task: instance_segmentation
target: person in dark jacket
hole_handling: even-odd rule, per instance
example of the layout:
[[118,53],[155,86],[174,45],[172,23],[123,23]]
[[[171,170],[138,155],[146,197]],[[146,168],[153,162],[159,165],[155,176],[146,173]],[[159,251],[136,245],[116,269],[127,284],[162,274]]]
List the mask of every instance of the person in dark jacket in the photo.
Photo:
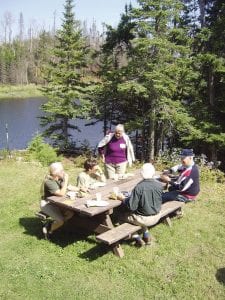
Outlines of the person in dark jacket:
[[161,183],[153,178],[155,171],[154,167],[151,163],[147,163],[142,166],[141,172],[143,180],[136,185],[128,198],[122,197],[123,202],[124,206],[128,209],[128,212],[123,214],[122,220],[142,227],[143,240],[139,234],[133,235],[133,237],[136,241],[136,246],[142,246],[146,244],[150,244],[151,240],[150,234],[147,226],[152,226],[158,222],[161,216],[160,212],[162,200],[162,193],[163,187]]
[[194,162],[194,154],[192,149],[183,149],[180,154],[181,160],[182,165],[177,166],[172,168],[172,171],[177,171],[178,169],[180,174],[175,181],[166,175],[162,175],[161,179],[170,185],[168,192],[163,193],[162,197],[163,203],[169,201],[175,200],[185,202],[189,202],[195,200],[200,190],[199,177],[199,172],[197,167]]

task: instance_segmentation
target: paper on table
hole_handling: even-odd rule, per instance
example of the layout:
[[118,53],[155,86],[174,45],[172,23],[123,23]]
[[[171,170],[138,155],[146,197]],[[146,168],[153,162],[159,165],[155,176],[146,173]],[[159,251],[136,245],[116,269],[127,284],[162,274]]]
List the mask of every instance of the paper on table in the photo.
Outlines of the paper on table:
[[87,200],[87,204],[86,202],[87,207],[95,207],[93,206],[98,207],[103,207],[108,205],[109,204],[108,202],[103,200],[99,201],[93,200]]
[[106,185],[106,183],[104,182],[99,182],[95,184],[99,187],[102,187]]
[[77,194],[77,192],[73,191],[68,191],[66,195],[71,199],[74,200]]

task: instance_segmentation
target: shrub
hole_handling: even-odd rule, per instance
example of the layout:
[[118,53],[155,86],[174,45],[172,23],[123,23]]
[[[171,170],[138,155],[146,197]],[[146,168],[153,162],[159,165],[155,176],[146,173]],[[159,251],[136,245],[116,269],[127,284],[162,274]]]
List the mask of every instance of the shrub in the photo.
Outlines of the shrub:
[[225,183],[225,174],[221,171],[218,169],[212,169],[206,166],[202,166],[200,169],[200,177],[201,181],[206,182],[214,182]]
[[61,160],[61,157],[58,157],[55,149],[51,146],[43,141],[43,139],[41,135],[36,135],[31,141],[28,147],[29,157],[32,160],[36,160],[42,164],[42,165],[46,166],[52,163],[53,162]]

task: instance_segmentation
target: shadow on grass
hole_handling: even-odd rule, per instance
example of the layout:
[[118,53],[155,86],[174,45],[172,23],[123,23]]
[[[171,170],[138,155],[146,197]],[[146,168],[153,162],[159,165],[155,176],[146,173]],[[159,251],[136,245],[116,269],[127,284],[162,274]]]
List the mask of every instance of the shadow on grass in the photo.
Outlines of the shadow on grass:
[[217,281],[224,285],[225,285],[225,268],[222,268],[218,269],[215,276],[216,276]]
[[[89,261],[93,261],[107,253],[110,249],[106,246],[101,244],[96,244],[95,240],[89,236],[92,232],[79,232],[76,230],[71,230],[71,227],[66,223],[63,227],[54,232],[49,242],[51,242],[63,248],[71,244],[75,243],[79,241],[86,241],[91,244],[94,244],[95,246],[86,252],[79,254],[79,257]],[[38,218],[32,217],[23,217],[19,219],[19,224],[25,228],[24,234],[34,236],[38,239],[43,239],[42,224]]]
[[79,257],[88,261],[93,261],[103,256],[109,252],[110,250],[110,248],[103,244],[96,244],[94,247],[83,253],[79,254]]
[[[76,231],[72,230],[65,224],[63,227],[54,232],[54,233],[51,238],[51,242],[55,243],[63,248],[70,244],[75,242],[79,240],[89,240],[88,237],[89,233],[86,233],[82,234]],[[19,219],[19,223],[25,228],[24,234],[35,236],[39,239],[43,239],[42,226],[42,224],[38,218],[32,217],[24,217]]]
[[24,234],[30,235],[32,236],[36,236],[38,240],[43,238],[42,230],[42,226],[41,221],[34,217],[24,217],[19,219],[19,224],[25,228]]

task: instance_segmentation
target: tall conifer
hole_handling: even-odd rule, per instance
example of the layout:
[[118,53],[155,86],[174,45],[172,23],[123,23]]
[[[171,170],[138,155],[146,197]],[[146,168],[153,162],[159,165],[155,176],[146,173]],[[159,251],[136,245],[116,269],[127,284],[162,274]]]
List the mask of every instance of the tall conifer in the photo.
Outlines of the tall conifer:
[[43,88],[45,95],[48,97],[49,101],[41,107],[46,114],[46,116],[42,118],[42,125],[47,126],[44,134],[55,141],[55,144],[61,147],[66,147],[70,142],[71,133],[69,129],[79,129],[76,125],[72,124],[71,120],[85,115],[87,111],[87,101],[84,100],[84,96],[86,85],[84,78],[85,59],[86,51],[84,40],[82,36],[79,22],[75,18],[73,11],[73,0],[66,0],[62,27],[56,34],[56,41],[49,66],[45,69],[46,75],[47,86]]

